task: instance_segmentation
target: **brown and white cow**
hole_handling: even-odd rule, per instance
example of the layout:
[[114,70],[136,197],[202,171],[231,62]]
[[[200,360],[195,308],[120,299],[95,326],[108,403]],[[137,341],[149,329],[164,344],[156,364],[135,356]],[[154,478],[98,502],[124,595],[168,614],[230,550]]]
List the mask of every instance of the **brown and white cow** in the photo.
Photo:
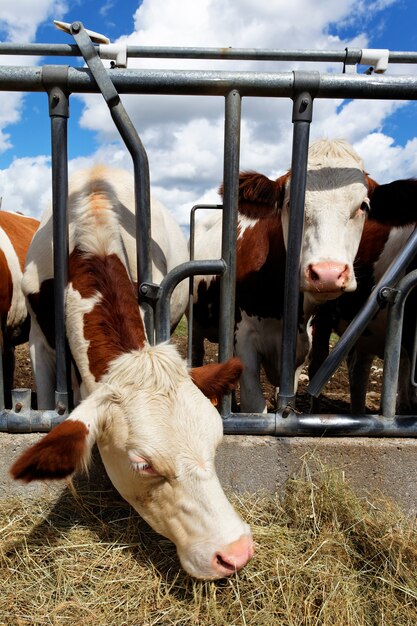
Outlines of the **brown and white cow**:
[[27,251],[32,238],[39,224],[38,220],[15,213],[0,211],[0,315],[4,381],[5,404],[9,408],[11,401],[11,390],[13,385],[14,369],[14,347],[28,340],[30,322],[23,292],[21,287],[22,275]]
[[[347,293],[318,309],[312,319],[312,342],[309,372],[311,378],[329,353],[329,340],[332,330],[341,336],[348,325],[363,306],[376,284],[403,247],[416,227],[417,221],[417,182],[413,180],[399,180],[389,184],[376,186],[371,194],[369,219],[365,224],[360,244],[355,260],[355,270],[358,286],[354,293]],[[363,415],[366,410],[366,396],[371,366],[375,356],[382,359],[384,355],[387,324],[387,306],[375,315],[347,357],[351,398],[351,412],[356,415]],[[417,289],[413,289],[408,297],[405,307],[397,404],[397,413],[414,414],[417,408],[417,390],[411,383],[411,370],[414,353],[414,339],[417,317]],[[406,271],[417,269],[417,256],[410,264]],[[313,402],[313,408],[318,411],[319,403]]]
[[[77,176],[77,192],[70,195],[71,251],[69,262],[69,282],[66,292],[66,330],[70,349],[88,394],[66,420],[18,458],[10,470],[14,478],[29,481],[36,479],[62,478],[87,465],[93,444],[97,444],[108,475],[119,492],[156,531],[174,541],[184,570],[196,577],[212,579],[229,575],[246,564],[254,552],[250,530],[231,506],[220,485],[214,466],[215,451],[222,438],[222,422],[218,412],[204,393],[216,396],[230,390],[236,383],[242,368],[237,359],[209,368],[198,368],[190,373],[174,345],[164,344],[153,346],[148,344],[132,281],[125,245],[117,183],[109,175],[109,171],[101,168]],[[35,241],[37,256],[32,253],[30,263],[42,267],[41,250]],[[45,254],[52,243],[45,240]]]
[[[52,240],[52,215],[50,207],[42,217],[41,223],[28,252],[22,287],[27,299],[32,321],[30,335],[30,353],[36,381],[38,405],[38,409],[52,409],[55,405],[55,330],[53,316],[53,263]],[[124,170],[99,166],[93,175],[94,184],[101,187],[93,189],[96,200],[101,197],[111,202],[120,219],[120,233],[127,255],[128,265],[133,281],[137,281],[136,266],[136,238],[134,184],[132,175]],[[153,281],[158,284],[169,271],[189,258],[186,240],[179,226],[173,217],[161,203],[152,198],[151,205],[151,223],[152,237],[151,248]],[[82,201],[87,202],[89,197],[88,190],[91,174],[89,170],[82,170],[72,176],[69,182],[69,250],[71,254],[75,244],[74,233],[75,228],[71,215],[74,208]],[[185,311],[188,299],[188,287],[184,280],[174,291],[171,301],[171,325],[174,329]],[[77,381],[74,377],[73,386],[77,395]]]
[[[271,384],[279,387],[279,373],[287,238],[290,207],[290,189],[291,171],[274,181],[259,173],[245,173],[240,175],[237,253],[235,331],[235,353],[245,365],[240,382],[241,412],[261,412],[267,410],[260,382],[260,369],[262,365]],[[342,140],[320,140],[310,146],[308,157],[304,226],[300,265],[300,287],[304,295],[304,315],[306,320],[318,304],[338,297],[341,293],[357,289],[353,263],[359,244],[369,204],[369,194],[375,183],[366,175],[362,161],[349,144]],[[204,336],[213,341],[217,339],[219,291],[219,281],[217,277],[208,276],[195,279],[194,300],[194,363],[202,361]],[[210,217],[209,227],[203,224],[197,227],[195,242],[196,259],[220,258],[221,240],[221,212],[216,218]],[[300,308],[293,314],[299,316],[296,386],[299,372],[307,355],[309,343],[303,318],[303,304],[300,296]]]

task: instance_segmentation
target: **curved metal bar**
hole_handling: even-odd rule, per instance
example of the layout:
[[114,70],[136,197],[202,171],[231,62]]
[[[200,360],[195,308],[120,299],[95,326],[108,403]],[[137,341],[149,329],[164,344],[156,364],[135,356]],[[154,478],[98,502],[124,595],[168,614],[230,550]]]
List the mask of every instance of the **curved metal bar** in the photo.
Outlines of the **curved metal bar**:
[[170,302],[173,291],[178,284],[183,280],[193,275],[207,275],[216,274],[223,275],[226,270],[226,263],[221,259],[217,260],[196,260],[183,263],[176,267],[167,274],[162,281],[159,287],[159,292],[155,310],[156,324],[156,344],[170,339]]

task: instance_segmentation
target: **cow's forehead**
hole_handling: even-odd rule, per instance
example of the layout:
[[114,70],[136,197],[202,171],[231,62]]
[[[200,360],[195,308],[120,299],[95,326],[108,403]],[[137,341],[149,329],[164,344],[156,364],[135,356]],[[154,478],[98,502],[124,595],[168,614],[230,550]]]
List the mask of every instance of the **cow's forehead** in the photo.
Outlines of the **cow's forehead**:
[[[367,196],[368,190],[364,173],[357,163],[349,161],[339,166],[317,166],[309,167],[307,171],[306,188],[306,208],[314,208],[317,202],[321,207],[326,203],[326,198],[333,204],[346,204],[347,208],[354,206],[359,206]],[[286,184],[286,201],[289,202],[290,188],[290,177]]]
[[[206,461],[212,457],[222,436],[222,422],[217,410],[195,385],[188,374],[185,364],[180,357],[174,359],[174,363],[167,362],[162,371],[160,367],[144,374],[140,367],[141,355],[138,351],[137,358],[131,368],[126,367],[127,357],[121,358],[119,363],[123,376],[119,377],[117,371],[111,371],[104,382],[110,393],[109,411],[104,436],[110,445],[114,445],[120,450],[135,450],[140,454],[159,459],[173,468],[186,457],[198,461]],[[143,377],[139,391],[137,381],[139,376]],[[149,348],[154,353],[157,348]]]

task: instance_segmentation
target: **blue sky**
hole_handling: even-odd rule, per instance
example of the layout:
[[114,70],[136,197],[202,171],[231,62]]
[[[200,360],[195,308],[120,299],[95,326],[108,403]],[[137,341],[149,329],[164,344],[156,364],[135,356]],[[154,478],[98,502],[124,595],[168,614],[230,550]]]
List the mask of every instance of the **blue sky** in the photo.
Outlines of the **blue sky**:
[[[225,46],[266,48],[343,49],[347,46],[412,51],[417,49],[417,4],[411,0],[320,0],[273,0],[147,0],[99,1],[93,0],[0,0],[0,41],[72,43],[72,38],[53,27],[53,18],[69,22],[80,20],[86,27],[106,35],[113,41],[123,38],[132,45]],[[188,221],[189,208],[197,202],[218,202],[217,189],[222,177],[223,128],[221,99],[141,96],[126,98],[125,103],[148,151],[150,161],[152,190],[176,215],[181,224]],[[311,136],[345,136],[362,156],[368,171],[380,182],[417,174],[417,103],[320,101],[315,103]],[[10,94],[0,91],[0,191],[4,208],[39,216],[50,196],[50,150],[49,121],[46,94]],[[289,167],[291,142],[290,102],[253,99],[243,101],[241,166],[275,176]],[[106,107],[99,96],[70,96],[69,154],[71,170],[101,160],[130,168],[130,159],[112,127]],[[0,63],[21,65],[57,62],[78,65],[81,61],[72,58],[38,59],[0,57]],[[131,60],[128,66],[165,67],[167,61]],[[416,67],[396,65],[389,69],[391,73],[416,73]],[[170,67],[198,67],[191,62],[171,62]],[[253,64],[237,66],[246,69],[264,69],[267,65]],[[211,62],[200,62],[198,68],[223,67]],[[279,64],[278,71],[297,69],[289,64]],[[331,69],[321,64],[321,72]]]

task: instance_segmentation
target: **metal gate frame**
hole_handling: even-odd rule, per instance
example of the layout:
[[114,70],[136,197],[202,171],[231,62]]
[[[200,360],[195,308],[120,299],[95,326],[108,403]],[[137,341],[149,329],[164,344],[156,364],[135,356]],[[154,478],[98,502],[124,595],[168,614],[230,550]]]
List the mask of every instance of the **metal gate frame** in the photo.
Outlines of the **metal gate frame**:
[[[299,262],[302,233],[309,133],[315,98],[340,98],[417,100],[417,76],[380,76],[388,62],[417,63],[417,53],[395,52],[384,50],[305,51],[197,48],[145,48],[130,46],[122,51],[118,45],[111,53],[115,59],[110,70],[105,69],[100,57],[109,58],[109,47],[92,43],[105,40],[101,36],[86,30],[80,22],[62,25],[74,38],[77,45],[33,44],[24,45],[0,44],[0,54],[29,54],[85,57],[88,68],[51,65],[36,67],[0,66],[0,91],[47,92],[51,122],[51,140],[57,373],[56,408],[48,411],[35,411],[30,408],[30,390],[13,390],[13,409],[7,410],[0,404],[0,432],[46,432],[67,417],[70,406],[69,363],[65,339],[64,292],[67,281],[68,227],[66,207],[68,187],[67,156],[67,127],[70,93],[102,93],[121,136],[132,157],[135,183],[140,298],[146,304],[145,321],[148,333],[158,342],[169,339],[169,302],[173,289],[184,278],[200,274],[220,274],[219,360],[230,358],[233,349],[234,300],[240,135],[242,97],[290,98],[293,102],[293,132],[291,192],[292,201],[287,254],[280,389],[277,412],[265,414],[231,413],[230,397],[221,408],[225,434],[283,435],[417,437],[417,416],[396,416],[395,408],[403,309],[408,294],[417,284],[417,272],[412,272],[396,285],[400,274],[417,252],[417,230],[411,237],[399,256],[375,288],[364,308],[353,321],[309,385],[309,393],[317,396],[383,301],[389,308],[389,328],[384,366],[381,415],[308,415],[295,412],[293,388],[297,321],[291,314],[297,307],[299,292]],[[159,286],[152,283],[150,253],[150,207],[149,170],[146,152],[119,96],[124,94],[141,94],[222,96],[225,100],[224,179],[222,258],[214,261],[189,261],[171,271]],[[325,74],[315,71],[269,72],[184,70],[127,70],[117,65],[128,57],[196,58],[289,61],[333,61],[343,63],[343,74]],[[354,73],[358,63],[375,65],[364,74]],[[394,303],[388,294],[395,285],[399,296]],[[2,378],[0,371],[0,403]]]

